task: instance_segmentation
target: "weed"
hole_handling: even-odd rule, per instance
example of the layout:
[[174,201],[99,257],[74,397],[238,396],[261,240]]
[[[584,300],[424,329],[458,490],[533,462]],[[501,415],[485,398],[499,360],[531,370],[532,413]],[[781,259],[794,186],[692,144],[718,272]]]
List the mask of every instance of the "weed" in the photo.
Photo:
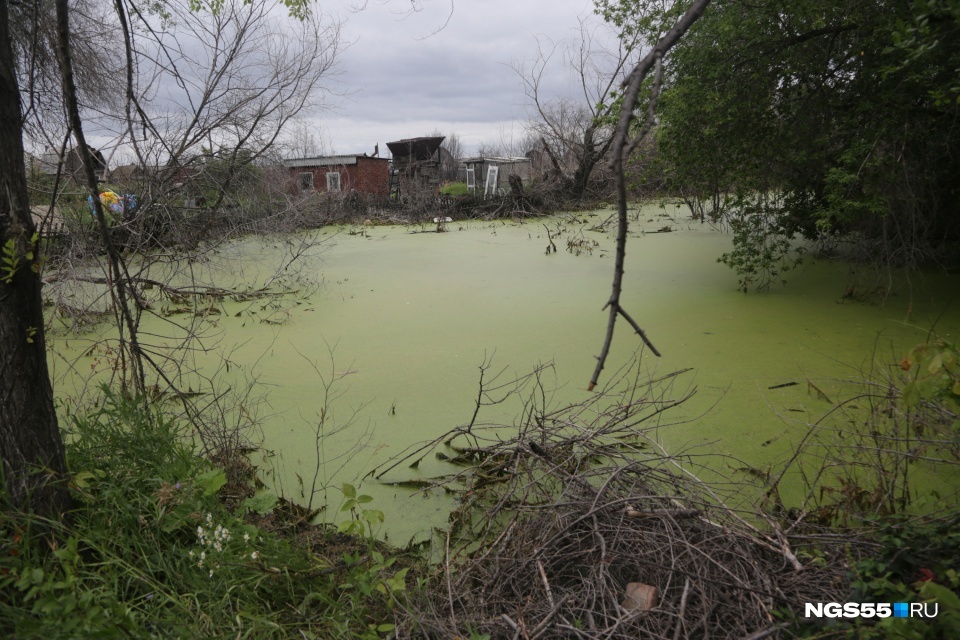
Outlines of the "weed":
[[[392,629],[391,598],[403,591],[405,571],[383,573],[394,561],[380,552],[367,554],[344,566],[329,567],[309,550],[256,527],[229,511],[218,496],[227,480],[223,471],[196,455],[186,429],[157,412],[148,413],[134,400],[126,400],[106,391],[101,410],[86,417],[75,417],[69,436],[68,459],[72,472],[71,488],[79,507],[60,524],[5,510],[0,512],[0,636],[54,640],[61,638],[236,637],[275,638],[289,637],[378,638]],[[366,542],[354,546],[369,550]]]

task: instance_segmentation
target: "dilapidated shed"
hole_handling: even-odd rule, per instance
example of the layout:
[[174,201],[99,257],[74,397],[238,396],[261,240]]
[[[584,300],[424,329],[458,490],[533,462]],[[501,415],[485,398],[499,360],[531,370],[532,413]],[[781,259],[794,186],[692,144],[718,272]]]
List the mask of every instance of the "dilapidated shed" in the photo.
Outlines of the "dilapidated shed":
[[493,195],[505,192],[510,189],[509,178],[512,174],[519,178],[523,186],[527,186],[532,178],[531,159],[526,157],[473,157],[464,159],[463,163],[466,167],[466,180],[468,188],[475,194]]
[[444,136],[434,136],[405,139],[386,143],[392,155],[392,169],[390,179],[390,192],[398,194],[414,190],[435,189],[439,188],[441,181],[442,164],[441,145],[445,138]]
[[389,173],[389,159],[369,156],[365,154],[353,154],[349,155],[334,155],[284,160],[284,164],[300,191],[315,191],[327,193],[354,192],[384,196],[388,195]]

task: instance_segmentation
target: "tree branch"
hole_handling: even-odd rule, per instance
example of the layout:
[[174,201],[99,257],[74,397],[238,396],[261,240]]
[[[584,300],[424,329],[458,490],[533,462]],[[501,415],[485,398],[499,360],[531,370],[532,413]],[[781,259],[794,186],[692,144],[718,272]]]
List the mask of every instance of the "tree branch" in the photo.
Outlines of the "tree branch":
[[[611,296],[606,306],[609,310],[606,334],[596,366],[587,388],[592,391],[597,384],[610,350],[618,315],[630,318],[621,308],[620,301],[624,268],[626,241],[628,227],[627,210],[626,179],[624,173],[624,160],[627,153],[639,143],[630,141],[630,129],[641,85],[652,67],[659,66],[663,57],[701,16],[711,0],[697,0],[688,10],[633,69],[623,83],[625,91],[618,123],[614,133],[611,167],[615,175],[618,198],[618,231],[616,241],[616,254]],[[652,125],[653,110],[656,100],[655,94],[651,99],[651,106],[648,110],[647,118],[638,140],[647,133]],[[647,345],[656,355],[660,355],[637,324],[628,320]],[[653,90],[660,92],[659,74]]]
[[[135,392],[142,393],[146,387],[140,350],[137,339],[137,324],[131,312],[127,299],[127,281],[119,252],[113,242],[106,223],[105,213],[99,198],[98,180],[95,174],[93,158],[84,136],[74,76],[70,41],[68,0],[56,0],[56,8],[58,31],[58,53],[61,68],[65,107],[74,137],[101,235],[107,250],[113,282],[111,288],[116,311],[123,320],[117,324],[120,331],[121,359],[125,354],[130,356],[131,373]],[[125,327],[129,337],[124,340],[123,331]],[[128,351],[122,348],[128,342]]]

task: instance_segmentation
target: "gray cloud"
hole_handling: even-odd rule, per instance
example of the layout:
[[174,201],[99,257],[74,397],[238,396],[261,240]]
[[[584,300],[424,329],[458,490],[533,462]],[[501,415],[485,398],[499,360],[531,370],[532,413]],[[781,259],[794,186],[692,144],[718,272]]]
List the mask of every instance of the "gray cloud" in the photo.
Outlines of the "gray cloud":
[[[503,130],[516,130],[526,117],[526,102],[520,80],[509,64],[515,61],[529,61],[537,52],[537,38],[559,41],[574,36],[579,16],[593,10],[590,0],[476,0],[456,3],[449,23],[440,30],[451,5],[445,0],[432,0],[418,13],[401,14],[405,3],[369,4],[364,11],[347,15],[342,34],[353,44],[343,53],[340,61],[342,90],[349,93],[333,112],[319,116],[338,152],[349,153],[397,138],[421,135],[434,129],[457,132],[469,146],[503,136]],[[550,93],[564,94],[576,90],[557,58],[545,85]]]

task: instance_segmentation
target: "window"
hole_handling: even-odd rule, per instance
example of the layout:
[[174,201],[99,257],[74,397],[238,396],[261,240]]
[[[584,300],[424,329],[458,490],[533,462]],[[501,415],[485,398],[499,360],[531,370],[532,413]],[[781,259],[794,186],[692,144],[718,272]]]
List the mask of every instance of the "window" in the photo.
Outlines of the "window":
[[484,196],[497,194],[499,169],[498,165],[491,165],[488,167],[485,187]]
[[314,187],[314,176],[312,172],[302,172],[297,175],[297,183],[300,190],[303,191],[312,190]]
[[340,178],[340,172],[329,172],[326,174],[327,192],[337,192],[341,191]]
[[472,192],[476,187],[475,170],[473,166],[469,166],[466,171],[466,180],[467,188]]

